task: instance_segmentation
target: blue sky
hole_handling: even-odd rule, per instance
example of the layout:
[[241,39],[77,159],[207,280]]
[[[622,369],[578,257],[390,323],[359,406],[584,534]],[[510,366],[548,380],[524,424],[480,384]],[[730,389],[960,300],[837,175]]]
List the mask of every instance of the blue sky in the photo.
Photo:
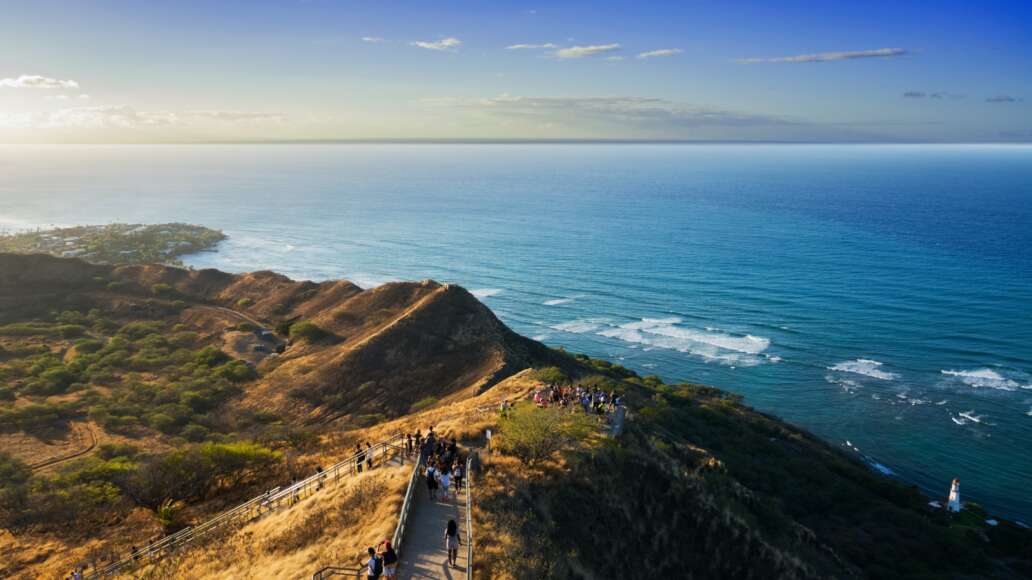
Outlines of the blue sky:
[[715,1],[647,2],[400,2],[388,0],[178,1],[2,1],[0,7],[0,142],[79,142],[403,138],[574,138],[829,141],[1032,141],[1032,2],[737,2]]

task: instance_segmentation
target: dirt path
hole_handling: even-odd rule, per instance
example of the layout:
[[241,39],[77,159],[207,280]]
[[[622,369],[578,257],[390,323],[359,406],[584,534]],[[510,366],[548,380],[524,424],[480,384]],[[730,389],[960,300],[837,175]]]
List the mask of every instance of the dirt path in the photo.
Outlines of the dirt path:
[[[465,494],[461,493],[446,502],[439,500],[433,501],[429,499],[424,479],[419,478],[419,487],[415,492],[415,501],[403,544],[399,571],[399,579],[452,579],[457,580],[466,578],[467,554],[466,547]],[[459,524],[459,534],[462,544],[458,552],[458,567],[452,568],[447,565],[447,556],[444,536],[449,519],[455,519]]]
[[35,463],[29,465],[33,471],[41,470],[68,461],[72,460],[90,453],[97,445],[97,438],[92,426],[87,423],[81,425],[81,429],[79,432],[85,431],[86,436],[85,438],[88,442],[86,447],[70,454],[51,458]]

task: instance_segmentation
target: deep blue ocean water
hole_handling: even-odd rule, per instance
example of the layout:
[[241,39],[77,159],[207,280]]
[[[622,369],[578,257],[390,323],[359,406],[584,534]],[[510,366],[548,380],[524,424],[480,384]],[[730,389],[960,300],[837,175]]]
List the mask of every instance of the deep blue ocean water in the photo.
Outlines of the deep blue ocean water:
[[943,496],[952,477],[961,477],[963,494],[1000,514],[1032,521],[1032,146],[335,145],[195,146],[0,146],[0,225],[8,228],[95,223],[185,221],[222,229],[231,237],[218,251],[189,258],[191,265],[237,271],[272,269],[302,279],[348,278],[366,287],[390,280],[433,278],[465,285],[517,331],[550,344],[615,360],[642,373],[709,384],[745,395],[747,403],[786,418],[863,457],[875,467]]

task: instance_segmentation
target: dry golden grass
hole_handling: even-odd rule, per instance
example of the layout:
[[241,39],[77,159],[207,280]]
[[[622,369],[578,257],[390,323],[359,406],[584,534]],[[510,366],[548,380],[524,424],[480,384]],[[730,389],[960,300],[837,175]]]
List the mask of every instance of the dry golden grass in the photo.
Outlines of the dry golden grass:
[[411,471],[411,464],[375,470],[343,481],[301,501],[291,508],[270,514],[264,518],[211,538],[199,545],[131,575],[135,578],[157,579],[190,578],[194,579],[217,578],[221,579],[250,578],[293,579],[310,578],[315,571],[327,565],[360,567],[366,548],[392,536]]

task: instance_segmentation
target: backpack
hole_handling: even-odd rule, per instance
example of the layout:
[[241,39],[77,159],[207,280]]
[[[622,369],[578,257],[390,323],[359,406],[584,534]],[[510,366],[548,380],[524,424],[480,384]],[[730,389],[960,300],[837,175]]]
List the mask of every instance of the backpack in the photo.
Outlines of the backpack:
[[383,562],[380,556],[373,556],[371,560],[371,572],[373,576],[378,577],[383,574]]

